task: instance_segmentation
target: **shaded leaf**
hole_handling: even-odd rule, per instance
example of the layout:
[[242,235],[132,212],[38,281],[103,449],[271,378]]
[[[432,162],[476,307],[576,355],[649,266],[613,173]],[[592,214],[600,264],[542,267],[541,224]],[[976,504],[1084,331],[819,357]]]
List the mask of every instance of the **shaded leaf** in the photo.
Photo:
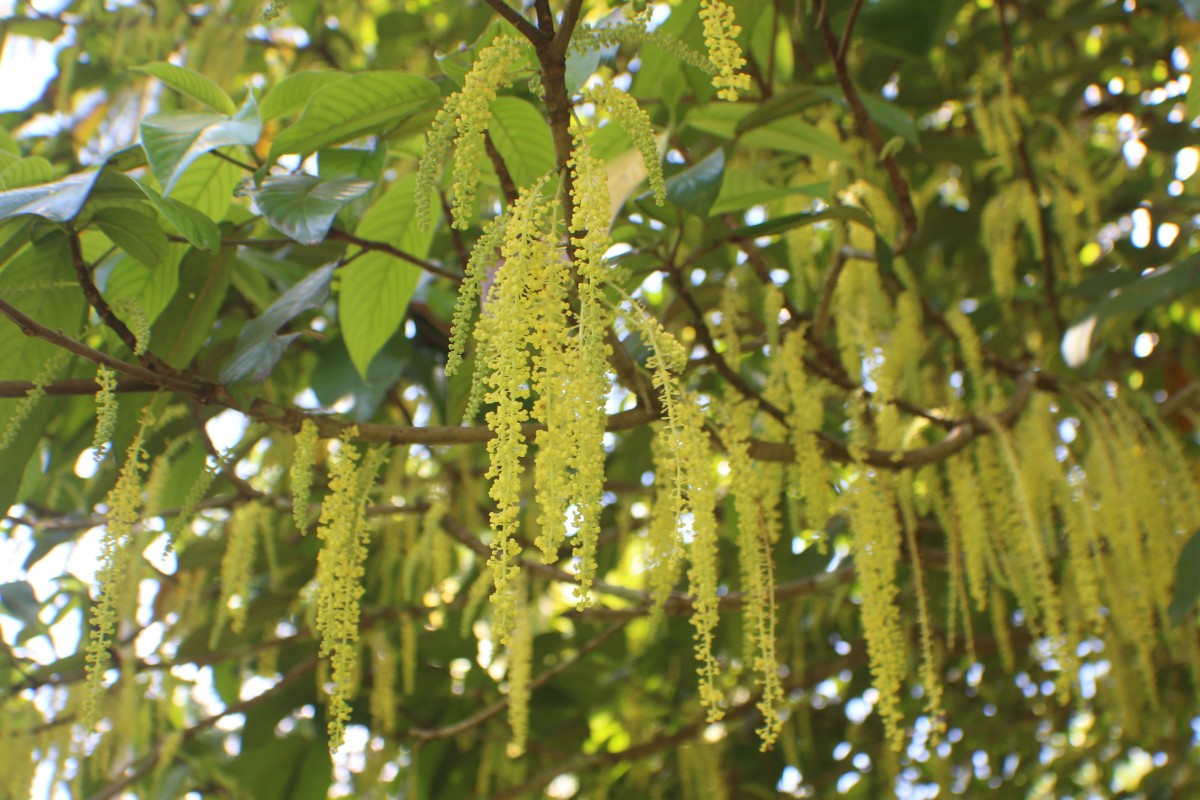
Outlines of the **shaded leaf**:
[[252,94],[239,111],[231,116],[205,112],[164,112],[147,116],[140,124],[141,137],[153,173],[163,185],[164,195],[169,195],[182,174],[195,161],[203,155],[220,147],[239,145],[255,145],[261,133],[262,123]]
[[0,584],[0,605],[6,614],[20,621],[24,626],[40,626],[38,616],[41,606],[32,587],[27,581],[14,581]]
[[370,180],[325,180],[306,174],[268,176],[259,188],[248,192],[271,225],[291,238],[305,245],[313,246],[324,240],[338,212],[348,203],[366,193],[374,183]]
[[153,216],[130,208],[113,207],[100,209],[93,217],[93,221],[110,240],[128,254],[146,266],[152,268],[157,268],[166,260],[168,245],[167,236]]
[[213,220],[200,211],[173,197],[165,198],[138,180],[137,185],[149,200],[190,244],[204,251],[215,252],[220,245],[220,232]]
[[720,193],[725,176],[725,154],[721,148],[717,148],[708,156],[699,162],[678,174],[671,177],[665,182],[668,201],[700,217],[707,217],[713,204]]
[[258,317],[247,323],[239,336],[236,349],[221,372],[221,382],[232,383],[248,379],[254,382],[265,380],[288,345],[298,334],[277,335],[279,329],[303,312],[319,307],[327,301],[336,264],[329,264],[315,271],[294,285]]
[[236,247],[231,246],[218,250],[215,255],[196,250],[189,251],[180,264],[178,289],[152,330],[156,354],[168,364],[179,369],[185,369],[211,335],[229,284],[235,259]]
[[730,231],[729,238],[754,238],[782,233],[793,229],[827,221],[840,220],[855,222],[873,230],[874,226],[873,221],[869,215],[861,209],[850,206],[835,206],[816,211],[792,214],[769,219],[759,224],[742,227]]
[[313,94],[298,122],[280,133],[272,144],[269,162],[286,153],[309,154],[322,147],[356,138],[371,133],[381,133],[415,112],[433,104],[438,94],[435,85],[425,78],[403,72],[367,72],[352,75],[346,80],[322,87]]
[[133,68],[133,70],[156,78],[169,87],[196,100],[225,115],[232,115],[238,110],[232,99],[214,82],[209,78],[192,70],[165,62],[157,62]]
[[1075,367],[1082,365],[1090,356],[1092,334],[1105,320],[1119,314],[1139,313],[1148,309],[1166,305],[1184,295],[1200,288],[1200,255],[1194,255],[1182,263],[1158,269],[1127,284],[1116,293],[1094,304],[1079,316],[1063,337],[1061,348],[1066,364]]
[[1174,589],[1172,600],[1168,610],[1172,623],[1176,625],[1181,623],[1200,597],[1200,530],[1196,530],[1190,537],[1180,553],[1176,566]]
[[720,192],[710,212],[714,214],[740,210],[798,194],[820,197],[827,195],[829,188],[828,181],[807,186],[791,188],[774,186],[745,171],[730,171],[726,176]]

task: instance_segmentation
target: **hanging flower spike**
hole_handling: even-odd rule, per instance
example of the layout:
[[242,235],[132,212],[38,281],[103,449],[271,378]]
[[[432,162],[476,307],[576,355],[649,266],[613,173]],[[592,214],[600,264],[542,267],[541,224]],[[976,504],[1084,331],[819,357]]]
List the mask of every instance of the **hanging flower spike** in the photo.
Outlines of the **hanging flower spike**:
[[721,100],[734,101],[738,100],[738,91],[748,91],[750,87],[750,76],[738,71],[746,63],[736,40],[742,28],[734,22],[734,9],[719,0],[705,0],[701,6],[700,15],[704,24],[704,36],[710,59],[717,71],[712,82]]

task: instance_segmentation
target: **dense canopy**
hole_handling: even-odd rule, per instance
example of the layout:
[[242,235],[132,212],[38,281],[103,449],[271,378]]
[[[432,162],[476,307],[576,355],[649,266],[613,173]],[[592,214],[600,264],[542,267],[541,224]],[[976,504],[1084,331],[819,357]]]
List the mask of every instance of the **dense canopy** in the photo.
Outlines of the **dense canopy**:
[[1200,794],[1197,598],[1200,593],[1200,339],[1198,199],[1200,3],[1187,0],[749,0],[458,2],[12,0],[1,23],[4,97],[31,96],[0,116],[0,593],[0,795],[15,797],[490,798],[559,797],[1182,797]]

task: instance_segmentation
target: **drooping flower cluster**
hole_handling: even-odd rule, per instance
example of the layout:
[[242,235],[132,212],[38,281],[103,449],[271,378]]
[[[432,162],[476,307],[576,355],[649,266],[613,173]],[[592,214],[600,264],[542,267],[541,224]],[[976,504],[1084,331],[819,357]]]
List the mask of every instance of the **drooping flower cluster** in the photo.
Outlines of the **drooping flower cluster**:
[[733,8],[719,0],[703,0],[700,11],[704,26],[704,34],[710,60],[718,72],[713,78],[713,86],[718,89],[718,95],[722,100],[737,101],[739,91],[748,91],[750,87],[750,76],[738,71],[746,64],[736,40],[742,29],[736,24]]
[[358,679],[359,601],[364,592],[362,581],[370,531],[364,512],[366,498],[378,470],[385,458],[385,450],[371,450],[362,458],[357,449],[347,441],[358,434],[352,427],[347,431],[330,465],[329,492],[322,506],[318,531],[322,544],[317,567],[316,627],[320,637],[319,655],[330,657],[332,686],[327,714],[330,748],[335,751],[341,744],[350,714],[349,700],[354,696]]
[[416,190],[416,205],[419,225],[428,229],[430,222],[430,200],[436,181],[437,170],[453,144],[456,148],[454,167],[453,223],[455,228],[467,229],[474,217],[474,202],[485,152],[485,133],[491,118],[491,104],[500,88],[508,83],[510,71],[524,55],[524,47],[515,37],[501,36],[482,49],[464,81],[463,88],[449,97],[438,114],[429,133],[425,151],[420,162]]

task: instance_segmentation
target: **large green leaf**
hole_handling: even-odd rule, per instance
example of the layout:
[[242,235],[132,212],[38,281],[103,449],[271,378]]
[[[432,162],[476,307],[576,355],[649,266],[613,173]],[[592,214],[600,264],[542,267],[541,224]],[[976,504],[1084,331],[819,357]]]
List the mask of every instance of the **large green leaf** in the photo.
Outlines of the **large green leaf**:
[[236,254],[236,246],[226,246],[214,254],[189,249],[180,265],[177,291],[155,325],[152,338],[156,355],[175,368],[183,369],[187,367],[213,332],[213,324],[217,319],[229,285]]
[[487,131],[517,187],[523,189],[554,168],[554,149],[549,127],[541,113],[530,103],[520,98],[506,96],[495,99],[491,105],[493,119]]
[[262,123],[252,94],[234,115],[175,111],[153,114],[143,120],[140,127],[142,140],[152,171],[163,187],[165,195],[169,195],[182,174],[190,165],[204,154],[221,147],[240,145],[255,145],[261,133]]
[[298,122],[280,133],[272,145],[269,160],[273,161],[281,155],[288,153],[310,154],[320,148],[373,133],[381,133],[415,112],[434,104],[438,94],[435,85],[429,80],[412,74],[399,72],[367,72],[353,75],[346,80],[322,87],[313,94]]
[[338,71],[306,71],[290,74],[270,89],[263,97],[260,106],[261,117],[265,121],[291,115],[301,110],[318,90],[350,78],[350,74]]
[[[397,330],[405,317],[407,306],[420,276],[420,270],[413,265],[377,251],[365,253],[343,269],[339,302],[339,322],[351,359],[361,375],[365,377],[373,357]],[[414,256],[422,257],[427,253],[433,231],[422,231],[417,224],[415,214],[415,176],[407,176],[395,182],[367,212],[356,231],[363,239],[382,240]]]
[[740,239],[775,235],[822,222],[835,220],[853,222],[861,225],[870,230],[874,230],[874,222],[866,212],[859,208],[851,206],[834,206],[817,211],[803,212],[772,218],[760,223],[735,229],[729,232],[729,238]]
[[70,175],[58,181],[0,192],[0,220],[23,214],[35,215],[54,222],[66,222],[74,218],[83,207],[96,181],[99,170]]
[[209,78],[192,70],[165,62],[157,62],[134,68],[134,70],[156,78],[166,85],[204,104],[225,115],[232,115],[238,110],[232,99],[214,82]]
[[306,174],[278,175],[267,177],[259,188],[249,193],[271,225],[291,238],[305,245],[314,246],[324,240],[336,216],[343,207],[369,190],[374,182],[366,180],[325,180]]
[[698,216],[707,217],[721,190],[725,175],[725,154],[721,148],[717,148],[708,156],[696,164],[666,180],[666,189],[668,201]]
[[259,316],[246,324],[242,330],[234,353],[221,372],[221,382],[233,383],[246,379],[256,382],[265,380],[289,344],[298,334],[278,335],[280,328],[305,311],[320,307],[327,300],[336,264],[329,264],[308,275],[288,290]]
[[93,217],[93,221],[108,238],[125,252],[149,268],[156,268],[165,261],[169,244],[166,234],[152,214],[144,213],[132,207],[112,207],[100,209]]

